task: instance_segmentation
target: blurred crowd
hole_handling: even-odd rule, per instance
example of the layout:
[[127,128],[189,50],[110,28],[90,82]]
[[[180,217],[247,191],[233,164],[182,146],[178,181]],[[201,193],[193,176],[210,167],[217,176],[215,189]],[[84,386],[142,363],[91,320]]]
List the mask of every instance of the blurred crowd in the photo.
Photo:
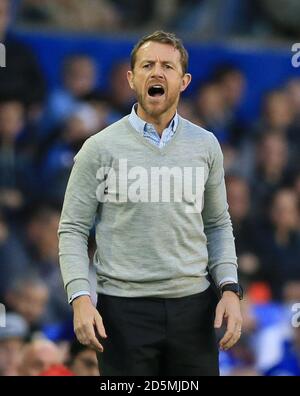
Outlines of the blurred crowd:
[[[72,327],[72,311],[67,301],[59,270],[57,229],[66,185],[72,166],[74,156],[87,138],[130,112],[135,99],[127,83],[126,72],[130,67],[127,60],[114,65],[111,71],[109,88],[105,93],[97,88],[97,68],[93,59],[83,54],[68,56],[61,65],[62,85],[54,90],[46,90],[45,78],[31,50],[24,44],[6,36],[8,21],[8,9],[4,0],[0,2],[0,42],[5,42],[10,67],[1,69],[0,76],[0,301],[7,308],[6,327],[0,327],[0,375],[99,375],[95,352],[75,342]],[[247,79],[243,71],[233,64],[218,64],[195,91],[194,95],[183,97],[178,110],[182,116],[211,131],[216,135],[223,148],[228,199],[238,255],[240,280],[245,290],[245,298],[242,303],[244,326],[242,339],[233,349],[220,355],[221,373],[225,375],[300,375],[300,327],[293,326],[293,304],[300,301],[300,219],[299,212],[300,188],[300,79],[290,79],[270,92],[265,92],[259,117],[246,123],[239,117],[239,108],[246,94]],[[57,5],[67,7],[70,1],[46,1],[50,8]],[[94,293],[92,297],[96,302],[94,269],[91,264],[90,275]],[[89,249],[91,260],[96,247],[91,234]],[[23,4],[39,7],[40,1],[28,0]],[[106,1],[102,3],[117,6],[118,1]],[[98,1],[88,0],[96,6]]]
[[49,0],[12,0],[15,4],[15,12],[16,20],[20,25],[78,31],[121,31],[133,29],[154,30],[163,28],[193,35],[198,37],[223,37],[235,35],[244,36],[283,38],[298,37],[300,30],[300,4],[298,0],[168,0],[156,0]]

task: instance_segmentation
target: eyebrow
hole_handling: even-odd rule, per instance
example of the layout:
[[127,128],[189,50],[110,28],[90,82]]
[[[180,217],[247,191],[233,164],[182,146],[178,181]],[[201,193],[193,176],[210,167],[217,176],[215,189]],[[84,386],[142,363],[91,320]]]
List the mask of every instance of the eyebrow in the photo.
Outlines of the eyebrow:
[[[143,60],[142,59],[141,64],[146,63],[155,63],[158,61],[156,60]],[[175,66],[175,63],[172,61],[161,61],[162,64],[170,64]]]

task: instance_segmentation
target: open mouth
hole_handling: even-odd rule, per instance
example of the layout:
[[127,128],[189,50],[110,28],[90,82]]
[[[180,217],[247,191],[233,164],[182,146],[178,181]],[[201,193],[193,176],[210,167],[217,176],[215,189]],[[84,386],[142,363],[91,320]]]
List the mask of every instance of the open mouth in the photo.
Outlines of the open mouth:
[[164,95],[165,91],[163,86],[159,85],[152,85],[148,90],[148,92],[149,96],[154,97],[158,97]]

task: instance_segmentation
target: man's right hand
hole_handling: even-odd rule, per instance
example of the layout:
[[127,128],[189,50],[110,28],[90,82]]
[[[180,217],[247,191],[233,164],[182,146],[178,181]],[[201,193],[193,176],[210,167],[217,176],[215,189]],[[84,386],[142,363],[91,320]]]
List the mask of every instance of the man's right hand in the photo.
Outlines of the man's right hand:
[[103,347],[100,343],[96,335],[97,332],[101,338],[107,338],[105,330],[102,319],[98,311],[93,305],[91,300],[89,296],[84,295],[76,298],[72,303],[74,314],[74,330],[77,338],[80,343],[87,346],[91,347],[99,352],[103,352]]

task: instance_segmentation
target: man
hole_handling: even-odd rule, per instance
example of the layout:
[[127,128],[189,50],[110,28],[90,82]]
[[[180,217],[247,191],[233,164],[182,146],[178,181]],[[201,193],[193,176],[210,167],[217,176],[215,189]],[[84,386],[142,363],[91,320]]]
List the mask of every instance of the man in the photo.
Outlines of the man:
[[[28,326],[26,322],[23,317],[15,313],[7,313],[5,317],[5,327],[0,326],[0,376],[14,376],[18,375],[18,363],[19,365],[20,352],[24,346],[26,337],[28,336]],[[1,321],[3,313],[0,311],[0,322],[2,325],[2,321]]]
[[[227,330],[220,343],[220,348],[227,349],[236,344],[241,332],[241,320],[235,248],[227,206],[221,152],[218,142],[212,134],[180,117],[176,111],[180,95],[189,85],[192,76],[187,73],[188,55],[181,42],[172,34],[159,31],[142,39],[134,48],[131,55],[131,69],[128,73],[129,86],[135,91],[138,101],[130,114],[87,140],[77,156],[68,185],[59,229],[61,270],[69,298],[74,310],[74,326],[78,340],[85,345],[91,345],[98,350],[100,375],[218,375],[218,351],[213,327],[220,328],[224,317],[227,321]],[[87,239],[96,216],[96,234],[97,250],[95,257],[98,280],[98,311],[93,307],[89,295]],[[215,311],[215,296],[207,278],[207,269],[218,287],[222,287],[222,297]]]
[[46,339],[36,339],[25,345],[21,355],[19,369],[19,376],[37,376],[44,372],[52,367],[55,367],[62,364],[62,357],[59,348],[52,342]]
[[77,376],[99,376],[99,372],[96,354],[94,348],[88,347],[81,344],[76,340],[71,344],[70,351],[70,361],[68,366],[73,373]]
[[3,62],[3,47],[0,51],[0,64],[6,64],[6,67],[0,67],[0,98],[3,100],[13,99],[24,104],[29,106],[29,108],[34,114],[38,113],[38,110],[43,102],[46,90],[45,83],[40,67],[34,55],[29,47],[18,40],[13,33],[9,31],[11,20],[11,13],[12,1],[6,0],[0,1],[0,43],[5,44],[5,56],[6,62]]

